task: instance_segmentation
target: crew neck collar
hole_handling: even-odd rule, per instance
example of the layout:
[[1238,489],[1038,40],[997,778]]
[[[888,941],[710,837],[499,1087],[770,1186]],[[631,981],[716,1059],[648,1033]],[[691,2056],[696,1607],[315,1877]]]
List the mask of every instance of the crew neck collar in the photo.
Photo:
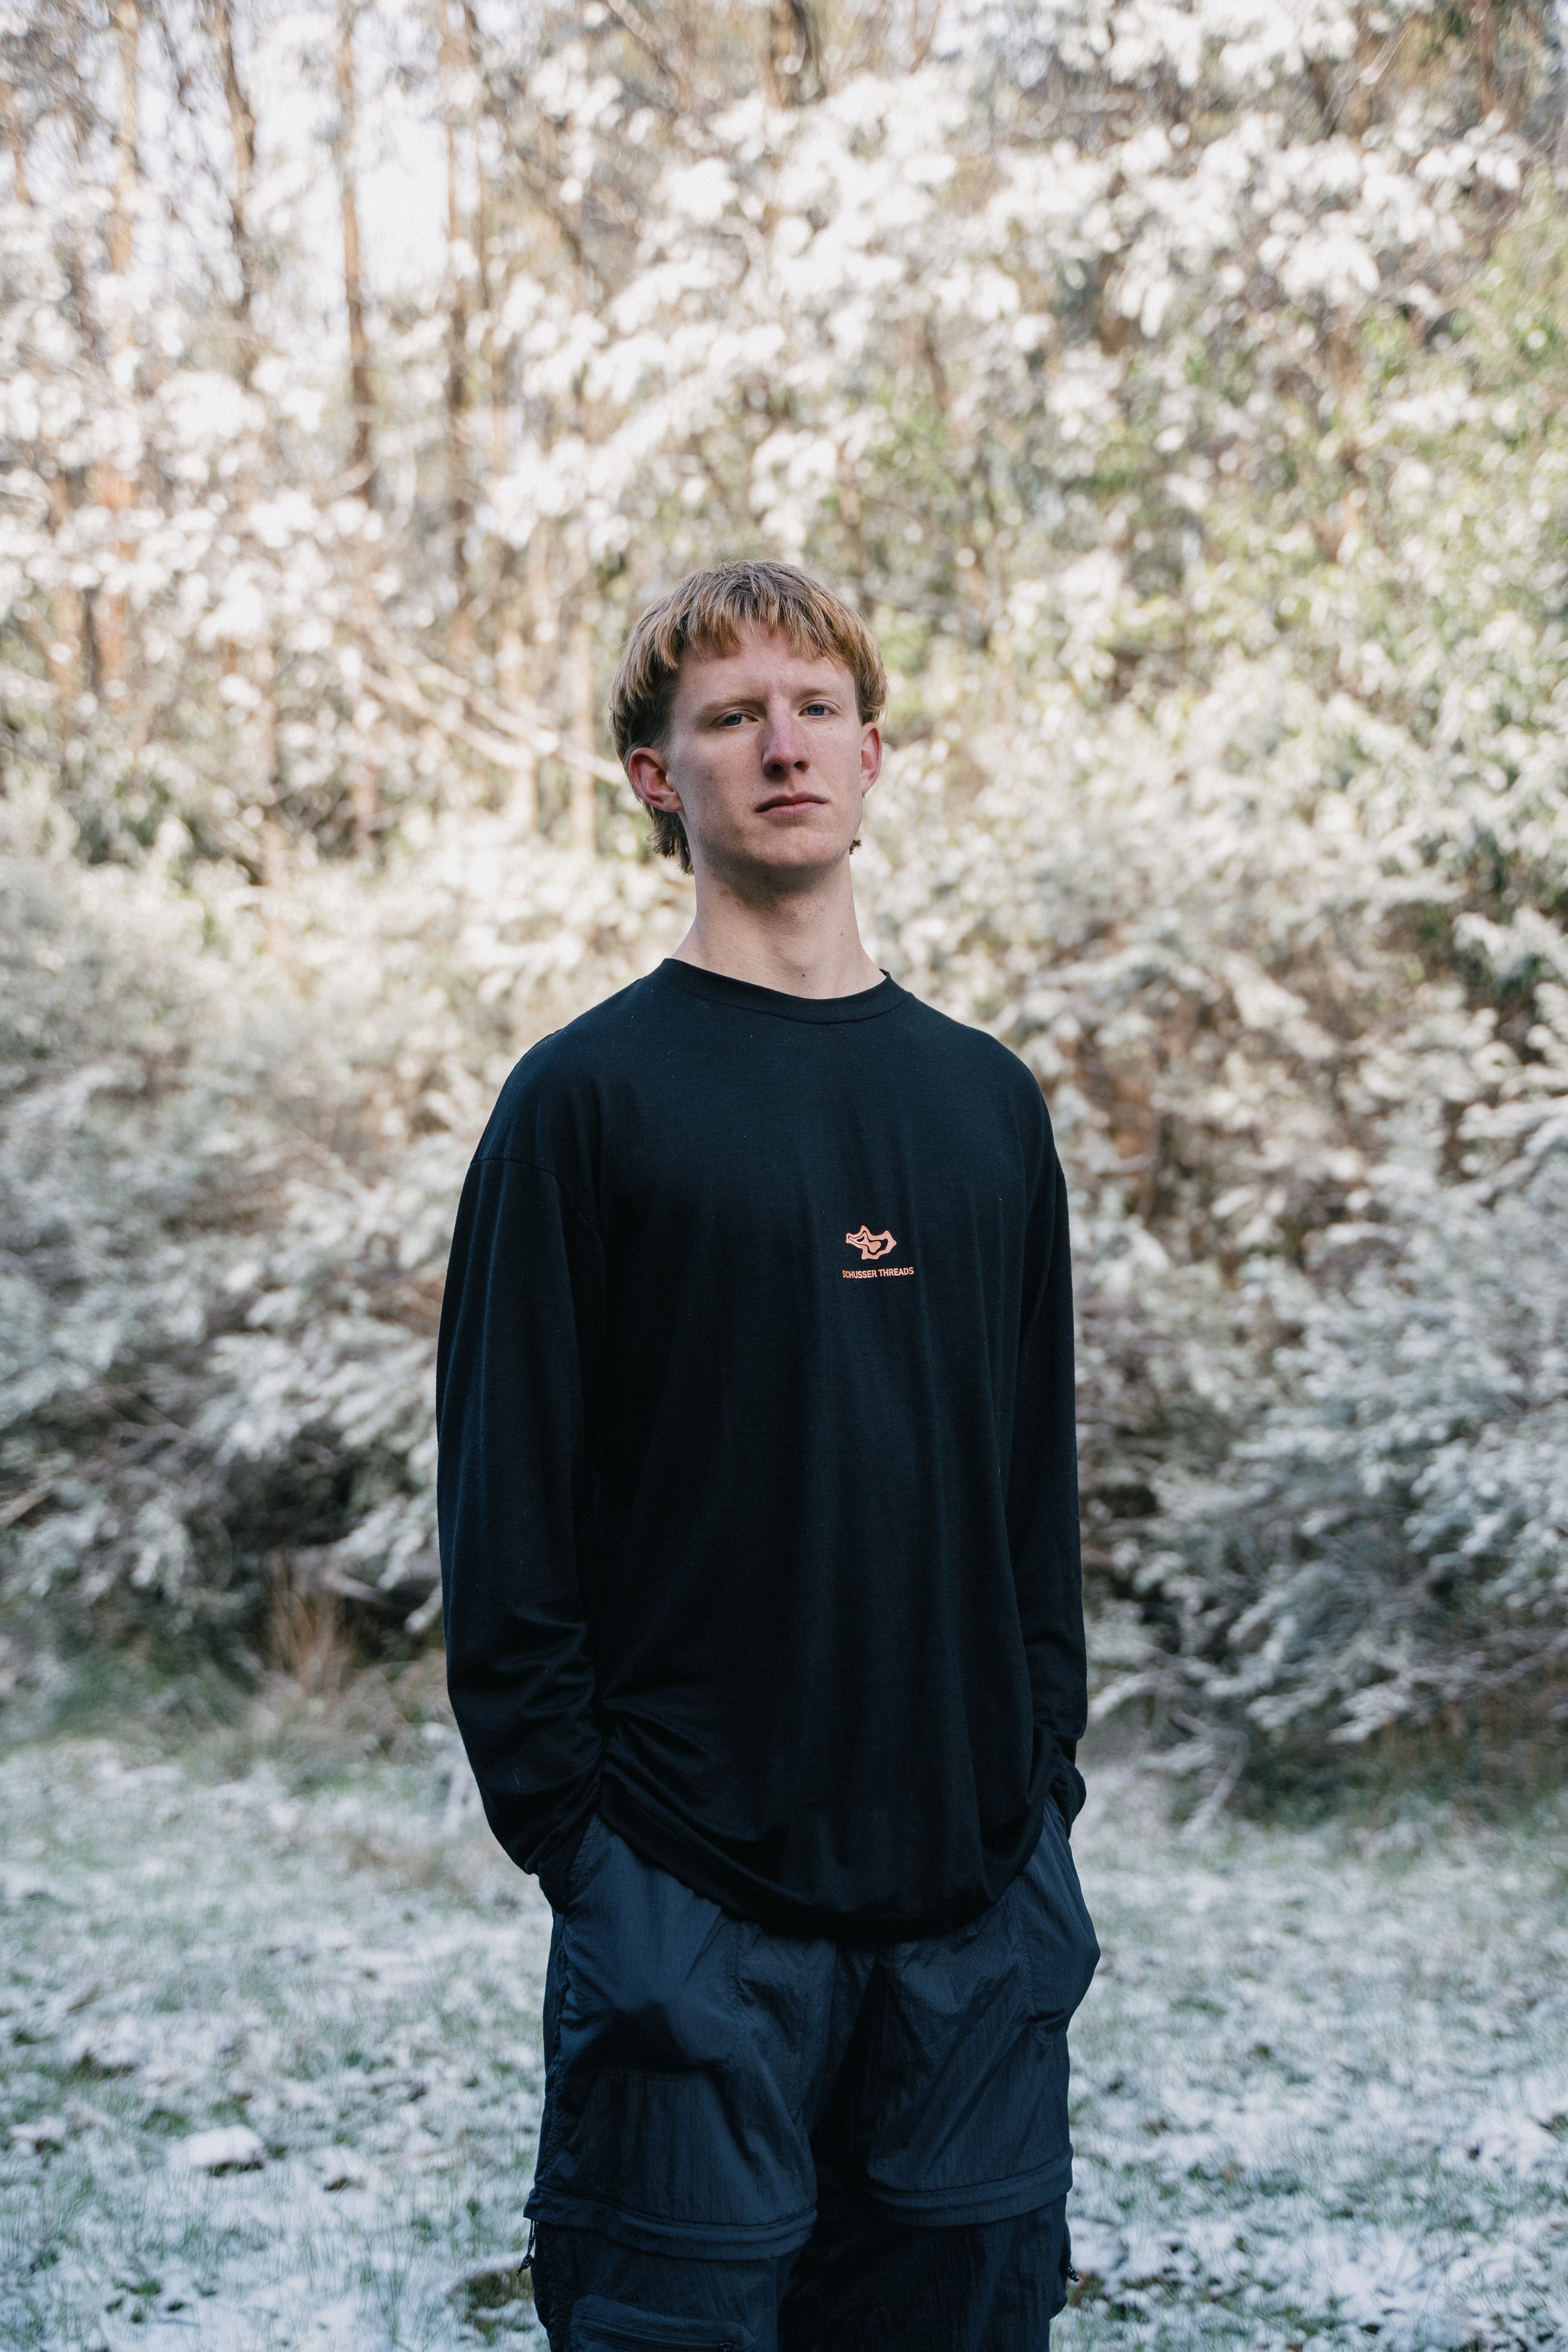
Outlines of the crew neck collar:
[[806,997],[768,988],[667,957],[658,968],[658,975],[687,993],[714,1003],[803,1023],[840,1024],[875,1019],[891,1011],[906,993],[886,972],[879,983],[849,995],[829,998]]

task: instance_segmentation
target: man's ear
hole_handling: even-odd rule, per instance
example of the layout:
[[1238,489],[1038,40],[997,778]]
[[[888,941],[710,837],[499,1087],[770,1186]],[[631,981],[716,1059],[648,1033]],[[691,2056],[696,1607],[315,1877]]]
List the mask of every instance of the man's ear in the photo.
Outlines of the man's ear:
[[663,753],[657,747],[638,746],[628,751],[624,761],[634,793],[646,807],[671,814],[679,814],[682,808],[679,797],[669,779]]
[[870,789],[879,776],[883,761],[883,745],[879,729],[874,722],[863,727],[860,764],[862,788],[863,793]]

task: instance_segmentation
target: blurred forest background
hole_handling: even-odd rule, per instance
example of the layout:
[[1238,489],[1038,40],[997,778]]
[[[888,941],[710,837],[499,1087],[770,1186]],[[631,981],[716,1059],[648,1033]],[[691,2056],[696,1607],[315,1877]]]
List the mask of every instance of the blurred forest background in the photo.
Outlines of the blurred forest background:
[[0,14],[0,1689],[17,1706],[128,1643],[174,1679],[308,1666],[333,1639],[395,1671],[437,1643],[430,1388],[442,1266],[462,1170],[503,1074],[531,1041],[651,965],[685,928],[689,886],[657,860],[607,748],[604,696],[629,619],[689,566],[757,549],[801,559],[858,600],[889,656],[891,757],[856,866],[868,935],[896,978],[1016,1049],[1047,1090],[1076,1203],[1087,1555],[1100,1716],[1135,1723],[1207,1803],[1333,1778],[1391,1750],[1537,1779],[1563,1756],[1568,1664],[1568,71],[1558,17],[1537,0],[1345,6],[1341,0],[28,0]]

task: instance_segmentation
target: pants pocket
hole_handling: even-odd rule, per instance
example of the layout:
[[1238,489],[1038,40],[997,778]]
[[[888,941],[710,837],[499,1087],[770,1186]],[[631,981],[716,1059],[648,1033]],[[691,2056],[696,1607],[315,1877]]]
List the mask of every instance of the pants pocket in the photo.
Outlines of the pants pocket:
[[597,1813],[592,1815],[583,1833],[569,1870],[565,1890],[565,1908],[570,1909],[580,1895],[593,1868],[596,1853],[603,1846],[606,1834],[605,1825]]
[[1101,1954],[1082,1895],[1066,1830],[1053,1801],[1047,1801],[1042,1834],[1034,1854],[1014,1885],[1014,1912],[1029,1973],[1033,2013],[1038,2025],[1049,2032],[1062,2032],[1086,1994]]
[[547,2097],[530,2217],[578,2226],[596,2226],[608,2212],[661,2240],[715,2231],[734,2253],[765,2249],[810,2218],[815,2200],[809,2140],[737,1995],[735,1947],[741,1926],[713,1904],[641,1858],[605,1824],[589,1830],[598,1843],[570,1906],[557,1918],[551,1966],[558,1982],[553,2006],[547,1981]]
[[580,2299],[574,2309],[570,2339],[571,2352],[751,2352],[754,2340],[749,2330],[724,2321],[669,2317],[595,2295]]

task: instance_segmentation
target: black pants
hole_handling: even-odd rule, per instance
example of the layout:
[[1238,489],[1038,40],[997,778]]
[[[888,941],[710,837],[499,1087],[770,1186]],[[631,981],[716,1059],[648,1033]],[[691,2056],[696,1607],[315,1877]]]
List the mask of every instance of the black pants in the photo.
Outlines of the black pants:
[[687,2352],[1042,2352],[1066,2276],[1065,2196],[1070,2178],[1066,2028],[1100,1957],[1060,1818],[1050,1805],[1037,1849],[1001,1901],[959,1930],[878,1947],[775,1933],[729,1914],[643,1859],[600,1819],[591,1822],[554,1925],[545,1996],[546,2099],[530,2217],[537,2228],[536,2296],[554,2352],[626,2352],[658,2345]]
[[1064,2201],[1005,2221],[944,2228],[896,2223],[872,2207],[823,2198],[812,2239],[794,2255],[715,2262],[629,2248],[601,2233],[546,2225],[538,2233],[533,2269],[536,2305],[554,2352],[1047,2352],[1050,2318],[1065,2303],[1069,2255]]

